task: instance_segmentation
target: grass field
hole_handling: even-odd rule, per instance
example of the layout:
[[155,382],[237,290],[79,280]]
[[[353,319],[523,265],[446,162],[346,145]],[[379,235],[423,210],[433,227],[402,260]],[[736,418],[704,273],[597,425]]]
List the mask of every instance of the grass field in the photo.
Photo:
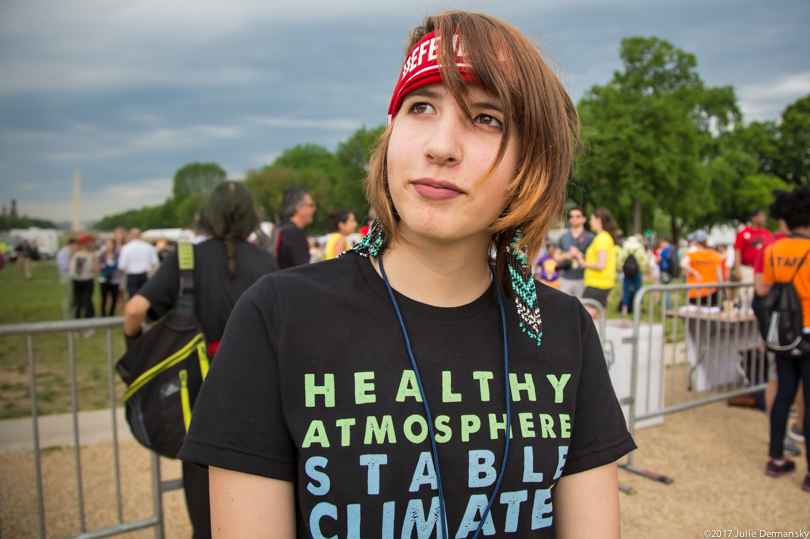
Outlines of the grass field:
[[[58,320],[62,318],[62,291],[54,262],[39,262],[34,268],[32,281],[24,281],[13,263],[0,272],[0,324],[6,324]],[[68,357],[68,335],[64,332],[33,335],[38,403],[38,413],[43,414],[69,412],[71,408]],[[75,335],[75,347],[78,406],[81,411],[110,407],[106,330],[100,330],[93,337],[85,338]],[[31,411],[26,336],[0,337],[0,419],[29,416]],[[124,352],[123,338],[120,328],[112,329],[113,357],[116,361]],[[124,387],[116,375],[116,387],[119,406]],[[98,290],[93,303],[98,310]]]

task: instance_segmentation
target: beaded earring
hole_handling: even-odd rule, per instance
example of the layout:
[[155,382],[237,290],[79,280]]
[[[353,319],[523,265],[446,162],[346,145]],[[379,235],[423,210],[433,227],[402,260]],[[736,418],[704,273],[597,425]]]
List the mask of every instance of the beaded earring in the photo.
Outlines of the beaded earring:
[[512,288],[515,295],[515,301],[521,321],[519,325],[525,333],[537,341],[538,347],[541,343],[542,333],[542,323],[533,276],[526,273],[527,259],[526,252],[518,248],[523,235],[517,231],[512,241],[506,249],[507,259],[507,266],[510,274]]
[[383,229],[379,219],[375,219],[366,236],[356,245],[349,250],[366,257],[371,256],[376,257],[381,252],[385,237]]

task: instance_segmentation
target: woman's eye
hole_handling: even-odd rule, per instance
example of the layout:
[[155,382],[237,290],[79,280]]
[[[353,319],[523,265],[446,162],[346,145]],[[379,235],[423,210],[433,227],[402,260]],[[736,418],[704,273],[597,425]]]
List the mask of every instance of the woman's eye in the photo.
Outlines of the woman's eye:
[[431,114],[436,112],[434,107],[427,103],[423,103],[421,102],[413,104],[410,108],[410,111],[419,114]]
[[490,115],[483,114],[476,117],[476,122],[485,125],[493,127],[503,127],[502,122],[496,118]]

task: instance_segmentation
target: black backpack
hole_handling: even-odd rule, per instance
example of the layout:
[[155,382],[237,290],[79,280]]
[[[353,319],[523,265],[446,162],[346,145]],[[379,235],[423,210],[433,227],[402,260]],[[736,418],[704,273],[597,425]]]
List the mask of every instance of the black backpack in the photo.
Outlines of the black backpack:
[[674,246],[672,246],[669,256],[669,275],[673,278],[679,277],[681,273],[680,263],[680,259],[678,253],[678,249]]
[[639,271],[639,266],[635,257],[631,252],[628,256],[623,265],[622,270],[625,276],[629,278],[634,278],[638,275]]
[[128,387],[125,393],[126,417],[135,438],[144,446],[165,457],[175,458],[183,443],[191,418],[191,411],[209,367],[206,341],[194,314],[194,283],[193,272],[194,264],[193,245],[181,242],[178,246],[178,260],[181,276],[180,295],[176,306],[143,335],[137,339],[117,363],[117,370]]
[[[792,283],[810,251],[809,249],[798,261],[796,270],[790,280],[786,282],[775,282],[767,296],[760,298],[755,302],[754,309],[759,325],[760,336],[766,348],[772,351],[783,353],[798,349],[801,356],[810,353],[810,344],[803,336],[803,314],[802,303]],[[771,253],[771,266],[775,268]]]

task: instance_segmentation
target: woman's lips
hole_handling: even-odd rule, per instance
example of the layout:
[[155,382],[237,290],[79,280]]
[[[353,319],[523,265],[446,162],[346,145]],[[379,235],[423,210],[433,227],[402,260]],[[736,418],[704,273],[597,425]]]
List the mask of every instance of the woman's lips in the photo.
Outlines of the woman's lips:
[[464,194],[460,189],[453,184],[449,182],[434,180],[417,180],[412,183],[414,188],[419,195],[425,198],[433,200],[446,200],[455,198]]

